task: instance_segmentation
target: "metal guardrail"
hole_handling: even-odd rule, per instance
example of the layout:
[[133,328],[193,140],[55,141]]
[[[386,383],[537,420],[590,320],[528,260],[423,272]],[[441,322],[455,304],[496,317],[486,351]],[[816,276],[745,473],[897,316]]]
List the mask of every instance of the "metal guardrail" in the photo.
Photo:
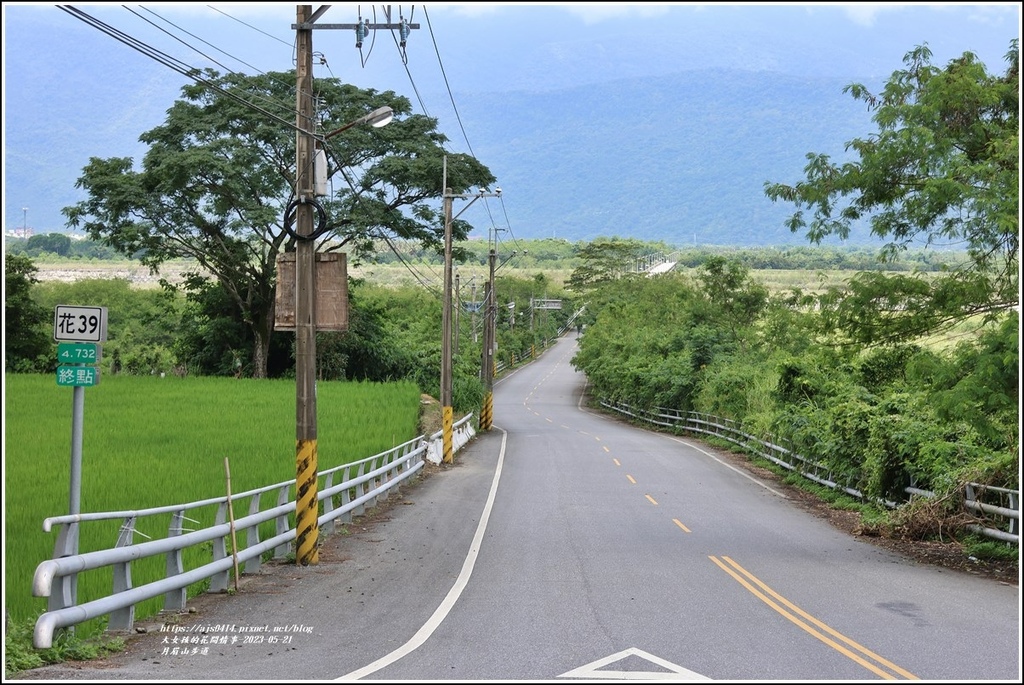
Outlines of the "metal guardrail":
[[[496,376],[521,364],[531,361],[537,357],[537,349],[538,345],[534,345],[528,350],[521,353],[511,353],[508,364],[503,360],[499,360],[495,362],[494,372]],[[573,325],[576,320],[581,316],[584,311],[585,307],[581,307],[570,316],[566,323],[557,330],[556,338],[563,336]],[[554,343],[552,339],[542,339],[539,346],[542,351]]]
[[[698,412],[682,412],[673,409],[657,408],[653,411],[634,408],[623,402],[600,400],[601,406],[645,422],[714,436],[735,444],[745,450],[831,489],[840,490],[858,499],[865,500],[866,496],[850,484],[854,481],[854,474],[836,472],[827,466],[780,446],[746,433],[736,421]],[[968,483],[963,494],[963,508],[975,515],[983,522],[967,526],[970,531],[987,537],[1019,545],[1020,505],[1019,491]],[[933,497],[934,493],[908,486],[907,494]],[[895,508],[897,503],[890,501],[881,501],[886,507]],[[989,525],[997,521],[1000,526]]]
[[[530,347],[532,348],[521,353],[512,353],[507,363],[503,360],[496,360],[494,369],[495,375],[499,375],[505,371],[534,360],[537,356],[537,346]],[[545,349],[549,346],[550,341],[545,339],[540,342],[539,346],[541,350]]]
[[[36,620],[33,639],[35,648],[50,648],[56,630],[109,614],[107,630],[132,630],[136,603],[163,595],[163,610],[180,611],[185,609],[187,588],[194,583],[210,579],[209,593],[228,590],[231,570],[238,564],[244,564],[244,573],[257,573],[264,555],[271,552],[274,559],[286,558],[295,541],[295,530],[288,520],[295,512],[294,479],[237,494],[193,502],[134,511],[91,513],[46,518],[42,527],[48,532],[59,526],[53,559],[38,564],[33,579],[33,596],[48,598],[48,610]],[[318,499],[324,506],[317,525],[341,526],[399,490],[401,484],[422,469],[425,459],[438,463],[431,455],[441,454],[442,431],[428,437],[420,436],[380,454],[319,472]],[[122,520],[118,538],[113,548],[78,554],[78,527],[86,522]],[[111,594],[76,605],[77,575],[83,571],[111,567],[113,576]],[[160,555],[167,557],[164,578],[134,588],[132,583],[131,562]],[[134,537],[139,520],[168,513],[172,516],[166,537],[135,544]],[[453,450],[458,450],[474,435],[471,413],[453,425]],[[184,569],[184,550],[202,545],[209,550],[210,561],[188,571]],[[193,523],[200,510],[216,507],[213,525],[195,531],[184,528],[185,521]],[[228,521],[229,507],[248,502],[248,514],[234,521],[233,529]],[[260,540],[260,524],[274,522],[274,536]],[[245,537],[244,545],[229,552],[227,540]],[[263,508],[264,495],[275,494],[273,507]]]

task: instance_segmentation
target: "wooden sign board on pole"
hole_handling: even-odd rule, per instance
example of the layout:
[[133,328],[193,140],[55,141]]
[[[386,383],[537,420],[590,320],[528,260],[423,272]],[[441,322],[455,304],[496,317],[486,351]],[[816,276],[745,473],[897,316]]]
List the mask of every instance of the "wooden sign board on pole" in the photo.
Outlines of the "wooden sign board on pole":
[[[348,290],[346,257],[345,253],[317,253],[315,265],[316,311],[316,331],[346,332],[348,328]],[[277,276],[275,296],[275,316],[274,331],[295,331],[296,298],[295,293],[296,280],[295,273],[296,256],[294,252],[280,253],[277,258]]]

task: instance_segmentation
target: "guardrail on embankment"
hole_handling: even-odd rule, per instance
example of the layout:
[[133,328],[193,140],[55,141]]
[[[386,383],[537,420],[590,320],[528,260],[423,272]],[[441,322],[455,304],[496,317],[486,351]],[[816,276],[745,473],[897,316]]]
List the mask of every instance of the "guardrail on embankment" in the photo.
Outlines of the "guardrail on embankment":
[[[738,422],[708,414],[661,408],[650,410],[636,409],[625,403],[601,400],[601,406],[647,423],[713,436],[734,444],[747,452],[761,457],[826,487],[842,491],[858,499],[865,500],[866,496],[851,484],[855,478],[850,474],[837,474],[827,466],[798,454],[789,449],[746,433]],[[987,537],[1019,545],[1019,491],[972,483],[968,483],[963,492],[963,509],[978,519],[977,523],[967,526],[971,531]],[[934,493],[908,486],[905,490],[909,495],[933,497]],[[884,501],[885,505],[891,508],[898,506],[896,502]]]
[[[55,630],[109,615],[107,630],[132,630],[136,604],[163,595],[163,611],[184,611],[188,586],[209,579],[209,592],[227,591],[232,569],[244,564],[244,573],[257,573],[266,553],[279,560],[290,555],[296,534],[288,518],[295,514],[294,479],[229,496],[135,511],[88,513],[47,518],[43,525],[45,532],[59,526],[54,558],[38,564],[33,579],[33,596],[48,597],[48,610],[35,621],[34,647],[51,648]],[[385,452],[318,473],[318,500],[324,506],[317,525],[337,527],[386,499],[424,466],[424,460],[439,464],[443,435],[440,431],[428,437],[420,436]],[[112,520],[121,521],[120,532],[113,548],[78,554],[78,528],[85,523]],[[113,575],[111,594],[76,605],[77,574],[110,566]],[[165,577],[134,588],[131,569],[133,561],[156,556],[166,556]],[[171,514],[166,537],[136,544],[134,538],[139,520]],[[475,434],[470,413],[453,425],[453,450],[459,449]],[[184,550],[197,547],[210,561],[185,571]],[[195,517],[215,507],[212,526],[195,530],[185,529],[186,522],[196,523]],[[260,539],[260,524],[274,522],[275,534],[267,539]],[[233,510],[247,505],[247,514],[235,520]]]
[[[545,338],[541,340],[539,344],[534,344],[531,348],[520,353],[512,353],[508,356],[508,360],[499,360],[495,362],[494,371],[496,377],[505,371],[536,359],[538,355],[538,348],[542,352],[554,343],[554,340]],[[564,335],[573,326],[576,321],[582,314],[584,310],[581,308],[571,315],[567,322],[557,330],[556,339]]]

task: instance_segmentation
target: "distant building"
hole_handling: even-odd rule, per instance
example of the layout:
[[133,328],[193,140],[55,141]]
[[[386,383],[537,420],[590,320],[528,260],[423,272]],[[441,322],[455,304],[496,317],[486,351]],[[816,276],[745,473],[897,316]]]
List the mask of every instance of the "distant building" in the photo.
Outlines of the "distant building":
[[6,237],[26,239],[34,235],[34,229],[30,227],[23,227],[9,230],[6,233]]

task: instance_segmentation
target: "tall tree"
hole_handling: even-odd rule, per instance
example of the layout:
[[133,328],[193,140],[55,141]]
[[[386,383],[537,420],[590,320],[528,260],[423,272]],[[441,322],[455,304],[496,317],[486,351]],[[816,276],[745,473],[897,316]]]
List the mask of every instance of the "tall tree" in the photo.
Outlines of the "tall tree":
[[650,252],[650,248],[639,239],[614,237],[608,238],[599,237],[590,242],[578,245],[575,256],[583,263],[573,271],[567,283],[569,289],[579,292],[591,289],[603,283],[616,280],[636,271],[637,260]]
[[[1014,39],[1006,56],[1008,67],[1002,76],[991,75],[970,51],[941,68],[931,64],[931,52],[926,45],[915,48],[904,57],[905,68],[894,72],[880,94],[872,94],[864,85],[852,84],[844,90],[868,105],[879,132],[846,143],[857,159],[839,165],[824,154],[807,154],[806,180],[793,185],[765,183],[765,193],[769,198],[794,203],[798,210],[787,223],[793,232],[806,229],[808,239],[816,243],[830,235],[846,238],[855,222],[867,221],[873,234],[887,241],[881,259],[891,260],[914,243],[964,248],[970,258],[939,277],[863,273],[850,281],[848,293],[823,299],[823,313],[855,340],[868,344],[912,338],[975,315],[997,315],[1017,307],[1019,284],[1019,41]],[[804,208],[813,213],[809,221],[804,215]]]
[[[87,234],[127,255],[137,255],[155,272],[170,258],[194,259],[199,268],[185,281],[198,287],[210,275],[228,292],[253,339],[252,374],[264,378],[274,321],[275,266],[279,252],[294,250],[293,206],[295,185],[295,72],[274,72],[253,76],[208,71],[192,73],[197,83],[183,87],[182,96],[167,112],[166,122],[139,137],[149,147],[137,172],[130,158],[92,158],[76,184],[87,192],[87,199],[63,210],[70,226],[83,227]],[[316,81],[318,140],[327,153],[328,194],[316,208],[317,250],[347,250],[358,258],[379,237],[416,240],[436,249],[443,244],[441,203],[446,137],[438,131],[436,119],[411,114],[411,101],[390,91],[363,90],[332,78]],[[496,180],[486,167],[466,154],[447,154],[447,182],[455,193],[490,184]],[[385,128],[353,127],[334,137],[328,134],[385,104],[393,109],[396,119]],[[463,221],[454,221],[453,238],[463,240],[471,227]]]

